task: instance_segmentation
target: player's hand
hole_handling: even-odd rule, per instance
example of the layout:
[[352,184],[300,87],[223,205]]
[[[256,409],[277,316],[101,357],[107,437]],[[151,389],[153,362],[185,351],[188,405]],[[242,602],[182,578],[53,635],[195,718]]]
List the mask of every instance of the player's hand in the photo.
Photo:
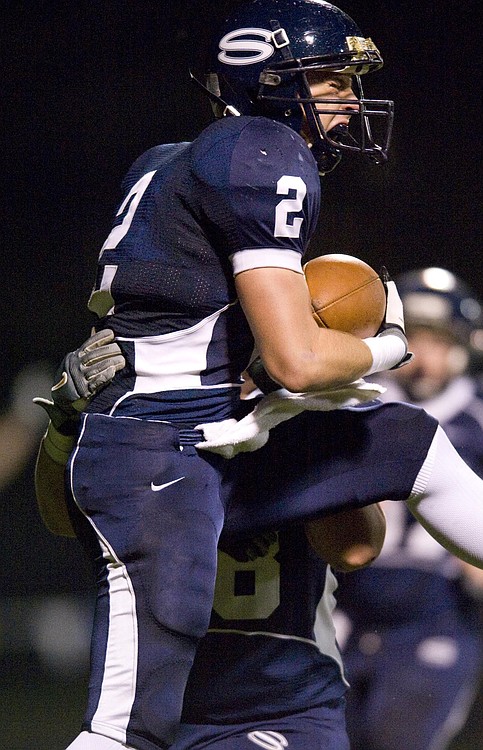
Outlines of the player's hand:
[[51,390],[51,400],[35,397],[34,402],[46,410],[54,426],[59,431],[69,435],[75,430],[79,414],[85,407],[91,397],[112,380],[115,374],[125,366],[125,359],[119,346],[114,340],[114,334],[112,330],[106,329],[92,335],[76,350],[67,354],[61,364],[57,372],[55,383]]
[[409,363],[413,358],[414,354],[408,351],[408,342],[405,331],[403,305],[395,283],[391,278],[386,268],[383,266],[380,273],[380,277],[383,283],[386,294],[386,310],[384,320],[378,332],[378,336],[396,335],[404,342],[406,351],[404,357],[390,369],[397,369]]
[[219,549],[232,557],[239,562],[248,562],[256,560],[258,558],[266,556],[272,544],[277,541],[277,532],[267,531],[255,537],[230,539],[228,540],[221,536],[219,542]]
[[69,410],[73,408],[78,411],[82,411],[86,404],[87,400],[113,379],[116,372],[125,366],[125,361],[119,346],[114,340],[115,336],[112,330],[106,329],[94,334],[76,350],[67,354],[60,366],[57,375],[57,383],[51,388],[52,399],[57,406]]

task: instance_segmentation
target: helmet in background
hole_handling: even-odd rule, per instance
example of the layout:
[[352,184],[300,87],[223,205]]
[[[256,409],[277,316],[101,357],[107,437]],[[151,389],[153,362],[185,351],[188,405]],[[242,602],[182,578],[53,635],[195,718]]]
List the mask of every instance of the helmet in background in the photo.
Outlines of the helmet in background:
[[401,274],[396,279],[397,288],[403,302],[405,323],[406,327],[418,325],[437,329],[447,333],[454,338],[456,342],[468,348],[483,349],[483,342],[478,343],[479,338],[483,335],[483,309],[473,291],[460,279],[447,269],[436,267],[430,267]]

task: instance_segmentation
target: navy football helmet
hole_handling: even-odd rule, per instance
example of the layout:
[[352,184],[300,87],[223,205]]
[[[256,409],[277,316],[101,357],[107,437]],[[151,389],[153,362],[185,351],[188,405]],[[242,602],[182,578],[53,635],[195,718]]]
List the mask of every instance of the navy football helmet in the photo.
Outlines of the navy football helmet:
[[[386,161],[393,121],[393,102],[386,100],[370,100],[364,98],[360,80],[361,75],[379,69],[383,63],[381,55],[371,39],[364,36],[352,19],[337,7],[322,0],[253,0],[234,11],[222,27],[213,45],[206,87],[218,117],[228,114],[261,115],[283,122],[300,133],[305,115],[310,132],[313,152],[321,173],[329,172],[339,161],[344,151],[365,153],[378,163]],[[351,116],[351,134],[346,126],[337,126],[327,133],[320,120],[319,114],[347,114],[346,110],[335,111],[331,106],[342,103],[336,99],[314,98],[311,93],[307,76],[312,70],[343,73],[354,77],[354,112]]]
[[406,328],[418,325],[437,329],[446,332],[458,343],[468,349],[479,351],[483,350],[483,315],[482,306],[471,289],[460,279],[447,269],[436,267],[430,267],[403,273],[396,278],[396,284],[403,303]]

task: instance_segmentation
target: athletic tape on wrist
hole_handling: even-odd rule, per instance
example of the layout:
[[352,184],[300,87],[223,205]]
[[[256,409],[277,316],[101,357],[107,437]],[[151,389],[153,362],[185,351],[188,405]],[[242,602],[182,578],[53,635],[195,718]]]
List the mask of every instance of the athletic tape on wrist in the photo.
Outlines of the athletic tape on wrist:
[[390,369],[396,365],[402,360],[406,353],[406,346],[403,340],[399,336],[389,334],[384,336],[372,337],[363,339],[364,343],[368,346],[371,351],[373,362],[371,367],[364,373],[363,377]]
[[43,439],[43,447],[45,451],[54,462],[62,466],[66,465],[75,443],[75,437],[73,436],[60,434],[54,427],[51,421]]

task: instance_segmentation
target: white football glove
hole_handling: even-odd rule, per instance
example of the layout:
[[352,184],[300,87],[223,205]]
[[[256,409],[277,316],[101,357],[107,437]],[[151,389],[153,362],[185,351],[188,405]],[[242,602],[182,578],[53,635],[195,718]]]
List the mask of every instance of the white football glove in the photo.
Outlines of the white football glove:
[[403,305],[395,283],[391,278],[386,268],[383,266],[380,273],[380,277],[383,283],[386,294],[386,310],[384,320],[376,336],[381,337],[392,335],[396,336],[403,341],[405,348],[404,356],[395,364],[390,369],[397,369],[409,363],[413,358],[414,354],[408,351],[408,342],[405,331]]

